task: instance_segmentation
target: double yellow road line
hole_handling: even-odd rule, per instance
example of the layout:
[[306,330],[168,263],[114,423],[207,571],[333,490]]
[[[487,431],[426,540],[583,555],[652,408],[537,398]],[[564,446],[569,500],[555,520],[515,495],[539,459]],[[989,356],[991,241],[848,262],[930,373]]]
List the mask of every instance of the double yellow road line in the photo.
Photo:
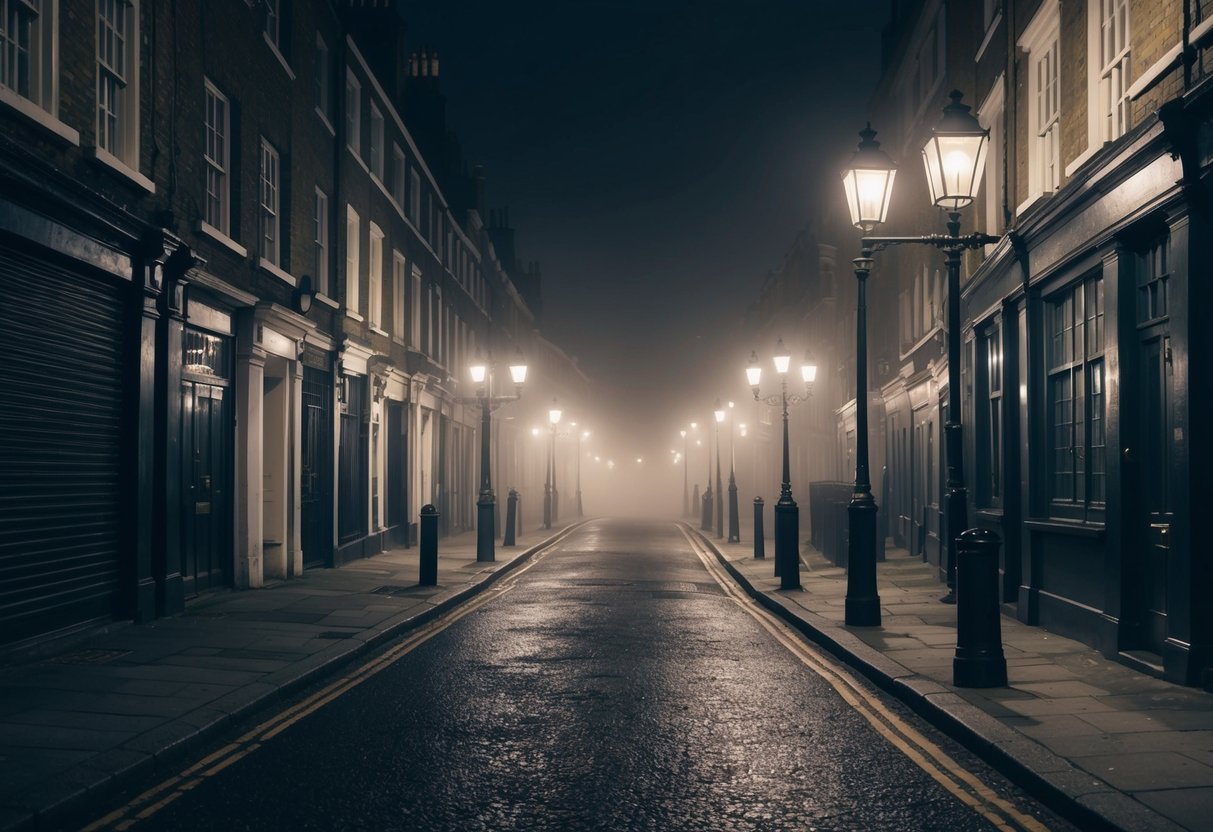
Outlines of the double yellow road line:
[[123,806],[85,826],[80,832],[96,832],[103,829],[126,830],[155,814],[202,783],[255,751],[266,742],[380,672],[463,618],[513,589],[520,575],[534,566],[543,555],[567,535],[561,535],[535,553],[528,561],[470,600],[433,619],[384,652],[351,670],[321,689],[270,717],[235,740],[134,798]]
[[739,587],[702,540],[681,525],[682,533],[707,570],[730,598],[755,619],[778,642],[827,683],[883,737],[949,792],[1000,830],[1026,830],[1030,832],[1047,832],[1047,828],[1037,819],[1020,811],[942,749],[884,705],[880,698],[835,661],[807,643],[800,634],[775,615],[764,608]]

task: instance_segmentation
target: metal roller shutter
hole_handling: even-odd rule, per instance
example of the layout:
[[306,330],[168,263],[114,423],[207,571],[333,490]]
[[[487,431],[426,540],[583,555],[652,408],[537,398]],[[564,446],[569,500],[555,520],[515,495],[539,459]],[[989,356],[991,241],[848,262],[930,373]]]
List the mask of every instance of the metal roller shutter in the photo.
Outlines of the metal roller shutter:
[[0,245],[0,642],[7,643],[116,613],[118,602],[120,554],[120,485],[123,402],[123,318],[122,287],[117,281],[78,274]]

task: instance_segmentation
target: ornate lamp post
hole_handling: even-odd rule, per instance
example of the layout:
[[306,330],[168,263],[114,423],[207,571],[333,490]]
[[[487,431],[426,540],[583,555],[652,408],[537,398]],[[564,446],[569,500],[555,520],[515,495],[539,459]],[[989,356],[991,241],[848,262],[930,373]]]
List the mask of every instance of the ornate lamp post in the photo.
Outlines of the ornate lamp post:
[[558,493],[555,480],[555,448],[556,428],[562,416],[562,412],[557,405],[557,400],[553,398],[552,406],[549,410],[549,443],[547,469],[545,476],[544,509],[544,529],[551,529],[553,521],[558,519]]
[[735,446],[734,423],[735,402],[729,400],[728,404],[729,412],[730,466],[729,484],[728,488],[729,494],[729,533],[728,542],[733,543],[739,542],[739,520],[738,491],[735,474]]
[[982,178],[989,136],[961,101],[962,93],[953,90],[942,117],[922,151],[932,202],[948,211],[947,234],[906,237],[872,237],[869,233],[886,219],[897,166],[880,148],[870,125],[860,132],[861,140],[849,167],[842,175],[853,224],[864,232],[860,257],[854,260],[858,288],[856,388],[856,478],[849,510],[850,526],[846,623],[855,626],[878,626],[881,618],[876,587],[876,505],[872,496],[868,460],[866,315],[866,281],[872,268],[872,253],[892,245],[917,244],[933,246],[945,252],[948,275],[948,421],[946,426],[947,494],[945,499],[948,593],[941,601],[954,602],[956,540],[967,524],[967,495],[963,479],[960,373],[960,262],[963,251],[998,242],[998,238],[979,233],[960,237],[960,210],[974,199]]
[[481,439],[481,480],[477,504],[477,561],[495,561],[495,527],[496,501],[491,482],[490,458],[491,436],[491,411],[501,405],[518,399],[527,374],[527,366],[519,354],[509,368],[516,392],[514,396],[494,397],[492,388],[495,375],[493,364],[484,360],[478,350],[469,370],[482,412]]
[[[581,461],[581,443],[582,439],[588,439],[591,434],[589,430],[583,430],[577,433],[577,454],[576,477],[576,496],[577,516],[579,519],[583,517],[583,507],[580,475]],[[569,425],[575,428],[577,423],[573,422]]]
[[780,497],[775,506],[775,562],[776,574],[781,580],[781,589],[800,589],[798,540],[799,532],[798,506],[791,496],[788,407],[811,398],[817,367],[807,360],[800,369],[805,386],[805,395],[788,394],[786,380],[791,358],[780,337],[772,360],[780,379],[781,393],[761,399],[760,394],[761,369],[756,353],[752,353],[746,374],[756,400],[761,400],[770,406],[782,405],[783,431],[782,481]]

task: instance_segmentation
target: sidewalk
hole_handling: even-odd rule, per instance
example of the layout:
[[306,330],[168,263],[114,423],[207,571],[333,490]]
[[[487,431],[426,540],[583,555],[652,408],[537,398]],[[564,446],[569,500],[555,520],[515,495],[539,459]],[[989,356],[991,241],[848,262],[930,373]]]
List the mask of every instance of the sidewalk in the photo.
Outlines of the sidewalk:
[[544,541],[563,533],[538,530],[518,537],[518,546],[504,550],[498,542],[495,563],[477,563],[474,532],[440,539],[438,587],[418,587],[418,548],[392,550],[336,569],[317,569],[260,590],[213,593],[190,604],[182,615],[124,627],[73,646],[68,652],[28,663],[0,666],[0,830],[47,830],[89,803],[211,739],[234,721],[324,676],[333,669],[468,599],[513,567],[528,559]]
[[1082,644],[1002,616],[1001,627],[1010,685],[1000,689],[965,689],[952,687],[952,662],[956,641],[956,607],[938,602],[944,591],[935,568],[901,550],[888,549],[886,561],[877,565],[883,627],[854,629],[843,624],[847,574],[805,544],[802,554],[802,591],[780,591],[774,575],[773,540],[766,540],[766,559],[756,561],[748,529],[741,544],[727,544],[710,534],[706,537],[724,564],[759,601],[1009,775],[1084,828],[1108,827],[1128,831],[1213,828],[1213,694],[1155,679],[1110,660]]

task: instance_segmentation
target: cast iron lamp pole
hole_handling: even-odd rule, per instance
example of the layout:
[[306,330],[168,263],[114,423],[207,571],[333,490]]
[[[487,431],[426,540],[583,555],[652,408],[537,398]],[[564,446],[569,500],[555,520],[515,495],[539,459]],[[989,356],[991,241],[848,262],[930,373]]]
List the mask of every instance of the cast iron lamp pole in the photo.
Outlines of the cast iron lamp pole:
[[545,527],[551,529],[551,522],[559,522],[559,494],[556,479],[556,469],[555,443],[557,432],[557,426],[561,419],[562,411],[557,405],[557,401],[554,396],[549,413],[550,439],[550,452],[549,456],[551,473],[550,511],[550,520]]
[[775,568],[783,589],[800,589],[799,566],[799,520],[798,507],[791,494],[788,407],[809,399],[816,374],[816,365],[806,360],[801,369],[806,391],[804,396],[787,392],[786,378],[791,358],[780,337],[777,343],[773,362],[781,384],[780,396],[760,397],[761,370],[756,353],[752,352],[746,375],[756,401],[761,400],[770,406],[781,405],[783,422],[782,477],[780,498],[775,506]]
[[720,402],[718,398],[715,403],[714,415],[715,421],[716,467],[716,520],[715,535],[719,539],[724,537],[724,516],[723,493],[721,474],[720,451],[720,424],[724,422],[725,412],[720,406]]
[[739,531],[739,518],[738,491],[735,474],[735,460],[734,413],[735,404],[732,400],[728,402],[729,412],[730,463],[729,488],[729,533],[728,542],[735,543],[740,542]]
[[683,441],[684,484],[683,495],[683,517],[687,517],[691,514],[689,503],[690,499],[688,486],[689,482],[688,462],[687,457],[688,450],[687,437],[688,433],[686,429],[680,429],[680,435]]
[[946,428],[947,490],[945,505],[948,594],[941,600],[954,603],[956,541],[967,524],[967,495],[963,475],[960,374],[960,262],[963,251],[998,242],[999,238],[979,233],[960,237],[960,210],[973,200],[981,182],[989,136],[961,101],[962,93],[953,90],[943,116],[922,152],[933,204],[948,210],[947,234],[912,237],[871,237],[869,232],[886,220],[896,167],[875,141],[870,125],[860,132],[861,141],[843,179],[853,224],[864,232],[860,257],[854,260],[858,289],[856,392],[857,444],[856,477],[849,513],[848,581],[845,620],[851,626],[879,626],[880,609],[876,586],[876,505],[871,493],[867,448],[866,281],[871,271],[873,252],[889,246],[905,244],[931,245],[944,251],[948,273],[948,344],[949,410]]
[[[577,433],[577,453],[576,476],[576,495],[577,517],[579,519],[583,517],[583,507],[580,472],[581,464],[581,442],[583,438],[589,439],[590,435],[590,431],[584,430]],[[576,423],[570,423],[571,427],[576,427]]]
[[511,397],[493,397],[492,384],[495,375],[493,365],[484,361],[478,350],[469,370],[473,383],[477,385],[477,396],[482,410],[481,441],[481,480],[477,503],[477,561],[495,561],[495,529],[496,501],[491,481],[491,411],[496,407],[520,398],[522,386],[526,380],[527,366],[519,356],[509,367],[512,379],[516,387],[516,394]]

